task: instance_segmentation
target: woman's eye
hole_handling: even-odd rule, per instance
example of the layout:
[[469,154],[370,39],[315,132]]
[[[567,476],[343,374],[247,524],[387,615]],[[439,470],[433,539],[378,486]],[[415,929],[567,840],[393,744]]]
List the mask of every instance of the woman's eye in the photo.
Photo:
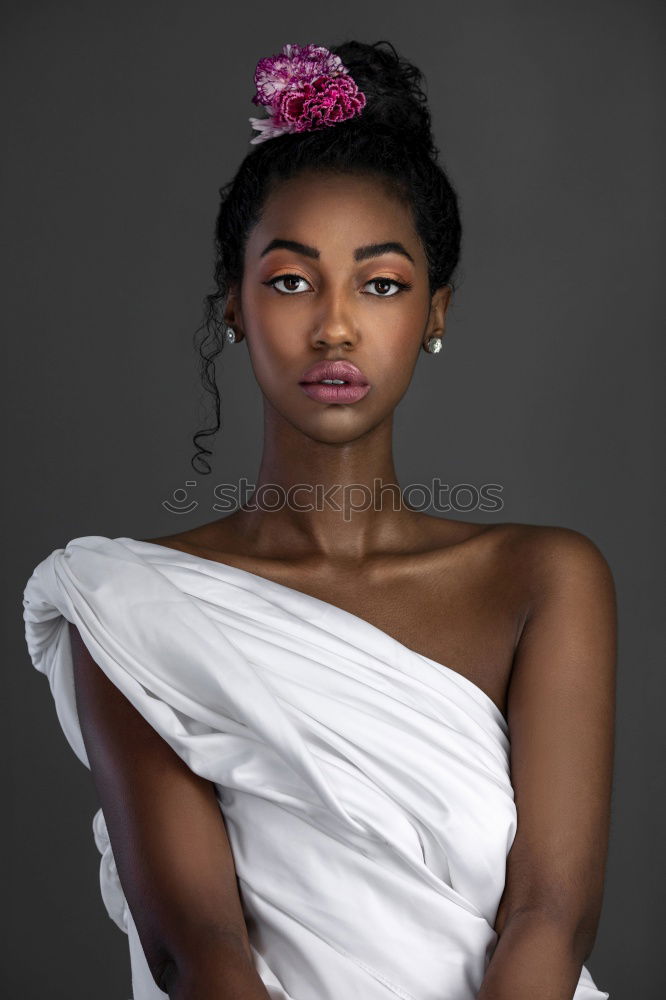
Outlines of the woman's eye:
[[366,284],[384,287],[394,285],[396,290],[392,291],[379,290],[381,291],[374,293],[377,297],[391,297],[404,289],[409,288],[408,284],[396,280],[383,277],[372,279]]
[[[278,292],[282,294],[293,294],[300,291],[302,289],[291,287],[289,287],[289,283],[298,282],[307,282],[302,276],[295,274],[282,274],[266,282],[266,284],[276,287]],[[287,288],[277,288],[277,282],[282,282],[287,283]]]
[[[291,295],[297,294],[304,290],[302,287],[297,287],[299,283],[309,284],[306,279],[297,274],[281,274],[264,283],[274,287],[281,294]],[[401,291],[412,287],[407,283],[384,277],[379,277],[366,282],[366,285],[375,285],[377,290],[372,293],[375,297],[392,297]],[[282,287],[278,287],[278,283],[282,283]]]

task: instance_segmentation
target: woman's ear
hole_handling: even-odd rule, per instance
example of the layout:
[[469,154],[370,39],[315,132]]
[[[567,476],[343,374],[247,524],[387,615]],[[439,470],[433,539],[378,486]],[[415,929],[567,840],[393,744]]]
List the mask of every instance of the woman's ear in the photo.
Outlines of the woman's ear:
[[240,305],[240,290],[238,284],[236,282],[230,286],[226,299],[223,316],[224,322],[233,329],[236,335],[236,343],[240,341],[244,336],[244,332],[242,316]]
[[446,315],[452,293],[452,286],[448,285],[444,285],[435,290],[432,296],[428,319],[424,333],[423,344],[425,350],[428,342],[432,337],[443,338],[445,330]]

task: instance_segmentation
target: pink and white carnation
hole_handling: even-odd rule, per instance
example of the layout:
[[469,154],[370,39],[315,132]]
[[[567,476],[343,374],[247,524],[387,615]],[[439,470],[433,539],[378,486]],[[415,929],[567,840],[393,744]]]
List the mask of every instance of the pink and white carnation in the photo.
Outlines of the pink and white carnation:
[[280,55],[263,58],[258,62],[254,76],[256,94],[252,99],[253,103],[264,106],[269,114],[267,118],[250,118],[251,126],[260,133],[251,140],[252,145],[278,135],[322,128],[350,118],[360,112],[366,103],[366,97],[359,89],[339,57],[322,46],[286,44]]

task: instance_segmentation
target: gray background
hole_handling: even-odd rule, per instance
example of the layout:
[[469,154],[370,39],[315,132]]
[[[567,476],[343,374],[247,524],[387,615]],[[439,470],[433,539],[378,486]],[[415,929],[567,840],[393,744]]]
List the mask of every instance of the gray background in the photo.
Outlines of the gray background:
[[[197,476],[190,467],[191,434],[199,427],[198,375],[190,338],[200,320],[202,296],[212,289],[212,232],[219,190],[248,150],[254,63],[288,42],[334,44],[349,37],[371,42],[386,37],[425,71],[442,159],[460,195],[464,232],[463,259],[443,353],[419,358],[413,385],[397,414],[396,459],[401,482],[501,483],[504,509],[449,512],[463,519],[564,525],[585,532],[600,546],[614,570],[620,610],[617,750],[611,845],[603,915],[589,969],[613,1000],[658,997],[664,984],[663,657],[657,656],[663,610],[663,508],[657,367],[662,345],[664,244],[663,5],[645,0],[351,5],[96,2],[22,3],[4,4],[2,67],[9,140],[2,164],[6,462],[4,563],[9,711],[3,716],[12,766],[9,822],[4,985],[13,998],[124,1000],[131,995],[127,941],[104,911],[98,889],[98,860],[90,825],[97,803],[89,772],[77,761],[59,729],[46,679],[32,669],[23,638],[21,591],[36,563],[70,539],[85,534],[155,536],[214,519],[212,485],[256,474],[261,438],[261,404],[244,346],[223,353],[224,432],[217,437],[213,475]],[[190,478],[198,507],[189,515],[169,514],[161,505]]]

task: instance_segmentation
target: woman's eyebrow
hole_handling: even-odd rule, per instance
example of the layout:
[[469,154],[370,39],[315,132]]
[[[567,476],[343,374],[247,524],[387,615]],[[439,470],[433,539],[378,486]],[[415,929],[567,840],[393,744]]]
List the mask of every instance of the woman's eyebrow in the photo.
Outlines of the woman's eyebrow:
[[[415,263],[412,256],[400,242],[390,241],[388,242],[371,244],[357,248],[354,252],[354,260],[360,261],[391,252],[400,254],[408,258],[411,262]],[[269,242],[260,254],[260,258],[272,250],[278,248],[284,248],[317,260],[320,256],[320,252],[317,248],[292,240],[276,238]]]

